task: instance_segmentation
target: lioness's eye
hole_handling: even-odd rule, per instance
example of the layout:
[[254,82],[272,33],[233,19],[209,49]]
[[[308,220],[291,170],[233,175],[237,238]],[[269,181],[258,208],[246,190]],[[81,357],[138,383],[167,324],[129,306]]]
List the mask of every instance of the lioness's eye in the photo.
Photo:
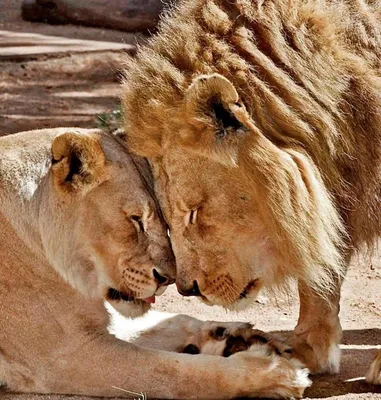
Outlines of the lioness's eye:
[[186,225],[193,224],[195,224],[197,219],[197,217],[198,209],[194,209],[187,213],[186,218],[185,217],[186,221],[185,220]]
[[140,217],[135,215],[132,215],[130,218],[134,224],[136,228],[139,232],[144,232],[144,225]]

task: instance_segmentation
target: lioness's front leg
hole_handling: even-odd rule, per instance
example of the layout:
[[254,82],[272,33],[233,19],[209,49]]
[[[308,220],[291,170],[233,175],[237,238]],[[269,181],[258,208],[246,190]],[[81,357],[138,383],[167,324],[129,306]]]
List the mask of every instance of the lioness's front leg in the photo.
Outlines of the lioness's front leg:
[[325,298],[319,296],[310,288],[304,284],[299,283],[300,309],[299,320],[294,332],[293,341],[294,354],[309,368],[312,373],[320,373],[324,372],[337,373],[339,369],[340,359],[340,350],[338,346],[342,337],[342,331],[339,319],[340,301],[340,286],[339,282],[333,291]]
[[224,399],[238,397],[270,397],[277,398],[300,397],[309,382],[305,371],[296,368],[286,359],[247,352],[238,353],[228,358],[202,355],[196,356],[147,349],[127,343],[106,335],[98,336],[94,335],[75,348],[68,348],[64,354],[62,350],[47,364],[45,371],[38,371],[42,378],[37,386],[27,389],[43,393],[78,394],[100,396],[122,396],[131,397],[131,394],[116,390],[115,387],[138,393],[145,392],[149,398],[190,399],[194,398],[215,399]]

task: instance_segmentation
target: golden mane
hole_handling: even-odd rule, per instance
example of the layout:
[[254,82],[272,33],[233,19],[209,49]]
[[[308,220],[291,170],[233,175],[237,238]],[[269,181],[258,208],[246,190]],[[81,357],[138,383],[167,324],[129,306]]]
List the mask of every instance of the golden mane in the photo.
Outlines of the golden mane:
[[[379,6],[356,2],[307,2],[299,0],[232,1],[214,0],[184,0],[164,17],[157,35],[138,51],[136,58],[127,62],[123,92],[123,107],[126,118],[125,126],[131,148],[140,154],[153,158],[160,157],[166,142],[179,140],[186,115],[184,111],[184,98],[189,87],[198,75],[219,73],[233,83],[256,129],[267,141],[290,156],[296,164],[300,163],[301,175],[310,191],[301,201],[296,194],[292,200],[285,194],[290,188],[290,176],[281,161],[266,164],[257,147],[250,148],[250,158],[245,168],[250,171],[250,162],[260,166],[263,176],[273,173],[276,179],[266,182],[267,191],[262,191],[263,200],[271,210],[273,227],[280,241],[289,242],[296,263],[294,275],[301,274],[296,269],[301,265],[316,267],[304,272],[304,278],[316,284],[316,288],[328,287],[333,274],[342,274],[343,246],[359,247],[362,243],[372,244],[381,231],[380,211],[381,193],[380,176],[381,154],[381,80],[379,75],[381,58]],[[305,159],[311,170],[305,171]],[[302,193],[296,183],[295,193]]]

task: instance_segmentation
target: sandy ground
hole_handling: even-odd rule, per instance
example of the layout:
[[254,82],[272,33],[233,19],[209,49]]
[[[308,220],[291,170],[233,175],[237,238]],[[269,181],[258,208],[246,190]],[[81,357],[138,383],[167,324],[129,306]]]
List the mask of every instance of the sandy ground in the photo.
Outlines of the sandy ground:
[[125,56],[121,53],[105,52],[93,54],[68,55],[60,58],[46,59],[40,59],[23,62],[0,62],[0,135],[29,129],[65,126],[93,127],[97,125],[97,116],[105,112],[110,112],[117,107],[120,87],[120,70],[122,61]]
[[[47,57],[27,58],[21,62],[1,61],[1,42],[0,44],[0,135],[35,128],[67,126],[93,127],[97,125],[97,116],[105,112],[110,112],[117,107],[118,102],[122,64],[125,56],[122,52],[102,52],[82,54],[59,54]],[[144,40],[143,35],[124,32],[68,25],[58,26],[26,22],[21,19],[20,12],[20,7],[22,0],[0,0],[0,30],[59,36],[75,39],[97,40],[131,44]]]
[[[67,126],[77,126],[90,127],[97,125],[97,115],[111,111],[118,105],[120,70],[124,57],[122,53],[106,52],[104,53],[60,56],[56,57],[41,57],[21,62],[0,62],[0,135],[38,127]],[[311,399],[381,399],[381,387],[374,387],[366,384],[363,378],[377,347],[381,348],[381,256],[376,255],[371,260],[360,257],[354,261],[343,290],[341,317],[344,330],[342,365],[340,375],[314,377],[314,385],[307,391],[306,396]],[[238,320],[251,322],[260,329],[272,331],[291,331],[297,319],[298,303],[296,293],[270,300],[265,294],[251,310],[239,313],[226,313],[223,309],[206,307],[194,299],[180,297],[172,287],[158,300],[154,308],[171,312],[187,313],[200,319],[225,320]],[[0,0],[0,30],[13,30],[19,32],[30,32],[75,38],[132,43],[136,40],[133,35],[122,32],[72,26],[53,26],[23,22],[20,17],[19,7],[21,0]],[[0,400],[85,400],[85,398],[57,396],[21,395],[0,392]]]

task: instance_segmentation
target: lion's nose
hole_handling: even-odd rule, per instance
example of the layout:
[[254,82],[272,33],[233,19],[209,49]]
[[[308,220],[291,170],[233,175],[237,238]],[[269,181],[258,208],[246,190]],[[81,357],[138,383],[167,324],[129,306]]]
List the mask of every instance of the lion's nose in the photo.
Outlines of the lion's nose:
[[153,270],[153,275],[156,281],[157,281],[158,287],[165,286],[167,286],[173,283],[174,283],[174,279],[171,277],[161,272],[159,272],[155,267]]
[[202,296],[202,295],[199,288],[198,282],[195,280],[193,281],[193,285],[190,287],[183,286],[179,283],[177,283],[177,288],[179,293],[184,296]]

